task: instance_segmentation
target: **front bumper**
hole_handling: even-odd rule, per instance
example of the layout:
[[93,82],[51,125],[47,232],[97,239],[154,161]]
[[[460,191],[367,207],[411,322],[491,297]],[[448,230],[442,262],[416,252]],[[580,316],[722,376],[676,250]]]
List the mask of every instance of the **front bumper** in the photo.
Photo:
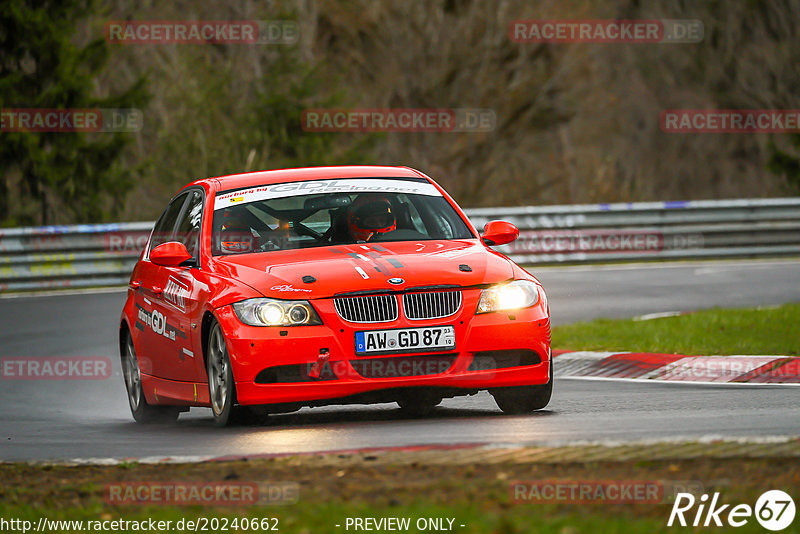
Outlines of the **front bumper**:
[[[458,313],[444,319],[413,321],[402,319],[389,323],[357,324],[347,323],[337,316],[332,299],[314,300],[313,304],[323,321],[324,325],[295,327],[251,327],[240,322],[229,305],[215,312],[226,337],[239,403],[245,405],[296,403],[334,399],[383,390],[412,387],[446,388],[465,392],[499,387],[544,384],[550,380],[550,325],[545,298],[533,307],[522,310],[473,315],[481,291],[464,291],[464,302]],[[435,325],[454,325],[457,345],[453,351],[371,356],[355,356],[355,332],[361,330],[422,327]],[[300,372],[291,381],[265,380],[271,369],[293,369]],[[328,354],[327,360],[315,367],[321,372],[319,378],[306,376],[319,360],[321,351]],[[507,365],[515,360],[502,359],[508,354],[525,356],[519,359],[524,365]]]

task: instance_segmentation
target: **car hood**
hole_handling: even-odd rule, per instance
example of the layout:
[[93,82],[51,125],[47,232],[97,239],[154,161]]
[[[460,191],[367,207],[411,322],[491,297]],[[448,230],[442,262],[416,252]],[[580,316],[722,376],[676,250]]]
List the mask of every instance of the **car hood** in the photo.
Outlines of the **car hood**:
[[[471,286],[504,281],[514,276],[510,261],[498,254],[488,250],[476,240],[433,240],[413,242],[390,242],[332,246],[298,250],[276,251],[215,258],[215,269],[221,274],[238,280],[254,288],[266,296],[277,298],[323,298],[344,293],[404,289],[442,285]],[[303,276],[316,279],[311,283],[303,282]],[[399,284],[390,284],[389,279],[403,279]]]

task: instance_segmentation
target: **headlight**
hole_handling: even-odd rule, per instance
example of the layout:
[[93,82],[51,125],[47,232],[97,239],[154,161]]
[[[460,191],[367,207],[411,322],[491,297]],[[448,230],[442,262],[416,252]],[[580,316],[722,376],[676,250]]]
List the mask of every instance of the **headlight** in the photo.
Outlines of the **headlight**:
[[284,326],[317,325],[322,324],[318,315],[308,301],[289,301],[264,298],[255,298],[233,303],[233,309],[240,321],[251,326]]
[[525,280],[517,280],[509,283],[505,283],[496,285],[483,290],[481,295],[476,313],[486,313],[504,310],[519,309],[534,306],[538,301],[539,297],[537,288],[535,283]]

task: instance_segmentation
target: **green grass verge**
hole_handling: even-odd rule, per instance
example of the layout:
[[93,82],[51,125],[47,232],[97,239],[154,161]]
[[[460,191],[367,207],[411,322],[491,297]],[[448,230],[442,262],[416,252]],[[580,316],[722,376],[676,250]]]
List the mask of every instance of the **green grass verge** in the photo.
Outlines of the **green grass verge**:
[[553,327],[553,348],[564,350],[622,350],[627,351],[706,355],[754,354],[800,355],[800,304],[788,304],[777,307],[737,309],[711,309],[680,316],[641,321],[600,319],[589,322]]
[[[133,521],[172,521],[172,527],[162,531],[193,532],[192,528],[175,529],[178,520],[217,519],[198,532],[225,532],[226,518],[229,532],[267,532],[263,529],[231,528],[233,518],[277,518],[278,532],[301,533],[343,533],[356,531],[352,526],[346,530],[347,518],[409,518],[414,525],[419,518],[453,518],[453,529],[447,532],[512,534],[533,532],[547,534],[610,533],[648,534],[689,531],[665,526],[672,507],[668,500],[659,504],[559,503],[514,502],[511,490],[512,481],[559,480],[568,483],[576,481],[697,481],[706,493],[720,492],[723,502],[753,504],[764,490],[780,488],[796,496],[800,483],[796,458],[778,456],[762,458],[709,458],[591,462],[469,464],[465,465],[407,464],[378,463],[362,459],[344,458],[342,466],[318,456],[192,464],[60,467],[0,464],[0,518],[37,522],[42,516],[50,520]],[[299,485],[298,502],[280,506],[201,506],[109,505],[104,500],[104,487],[111,482],[156,481],[293,481]],[[752,517],[746,526],[735,532],[765,532]],[[49,528],[54,532],[73,532],[76,528]],[[407,532],[429,532],[442,530],[423,530],[412,527]],[[733,530],[713,527],[714,532]]]

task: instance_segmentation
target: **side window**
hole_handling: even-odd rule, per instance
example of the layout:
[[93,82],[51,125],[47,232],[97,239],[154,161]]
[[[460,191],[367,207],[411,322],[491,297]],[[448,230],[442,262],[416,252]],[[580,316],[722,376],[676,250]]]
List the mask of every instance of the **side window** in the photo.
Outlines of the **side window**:
[[173,240],[173,232],[175,225],[188,194],[183,194],[173,200],[162,214],[156,224],[151,238],[150,251],[157,246],[163,243],[168,242]]
[[178,225],[175,240],[184,244],[191,255],[195,258],[199,258],[199,252],[200,234],[203,210],[203,195],[198,191],[192,191],[185,211]]

